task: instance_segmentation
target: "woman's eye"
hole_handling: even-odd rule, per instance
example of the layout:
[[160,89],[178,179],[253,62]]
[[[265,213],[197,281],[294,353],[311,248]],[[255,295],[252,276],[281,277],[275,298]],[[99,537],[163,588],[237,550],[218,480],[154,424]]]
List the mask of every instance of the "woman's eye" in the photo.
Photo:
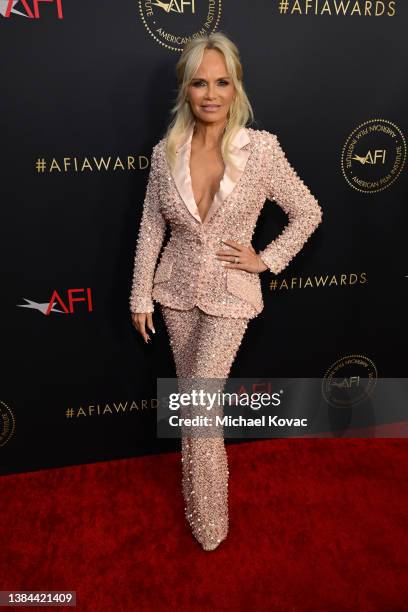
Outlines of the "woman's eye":
[[[195,87],[199,87],[206,84],[204,81],[195,81],[191,84]],[[229,83],[228,81],[224,80],[220,80],[218,83],[223,86],[227,86]]]

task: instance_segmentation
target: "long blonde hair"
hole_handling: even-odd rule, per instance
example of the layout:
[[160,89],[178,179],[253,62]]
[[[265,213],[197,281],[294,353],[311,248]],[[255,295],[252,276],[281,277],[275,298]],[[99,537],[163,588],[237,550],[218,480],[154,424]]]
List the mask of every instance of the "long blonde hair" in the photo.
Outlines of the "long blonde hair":
[[226,125],[221,142],[221,152],[224,162],[230,161],[229,150],[230,142],[238,128],[246,126],[247,122],[255,120],[252,108],[243,86],[243,71],[237,46],[222,32],[215,32],[192,39],[185,45],[176,66],[178,89],[176,101],[170,112],[173,117],[168,127],[165,135],[166,141],[166,156],[170,169],[174,167],[176,156],[176,145],[179,140],[195,121],[195,117],[187,100],[187,89],[196,71],[201,63],[205,49],[216,49],[223,54],[230,75],[235,87],[235,98],[231,104]]

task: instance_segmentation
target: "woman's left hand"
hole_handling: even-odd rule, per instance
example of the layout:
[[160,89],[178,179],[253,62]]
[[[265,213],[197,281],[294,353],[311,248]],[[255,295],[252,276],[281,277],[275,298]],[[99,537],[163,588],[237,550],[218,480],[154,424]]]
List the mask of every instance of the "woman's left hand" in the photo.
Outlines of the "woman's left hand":
[[[218,260],[229,262],[222,265],[228,268],[232,268],[244,270],[248,272],[259,273],[269,269],[259,256],[251,245],[248,247],[232,240],[222,240],[223,243],[231,247],[231,249],[227,251],[222,251],[220,250],[215,252]],[[239,259],[234,263],[236,257]]]

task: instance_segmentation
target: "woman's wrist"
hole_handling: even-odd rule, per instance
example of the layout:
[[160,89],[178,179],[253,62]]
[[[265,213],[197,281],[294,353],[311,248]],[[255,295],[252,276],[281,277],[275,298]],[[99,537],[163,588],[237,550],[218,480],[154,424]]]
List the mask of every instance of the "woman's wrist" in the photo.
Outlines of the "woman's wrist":
[[258,268],[257,273],[260,273],[267,270],[268,268],[261,258],[259,254],[257,254],[258,260]]

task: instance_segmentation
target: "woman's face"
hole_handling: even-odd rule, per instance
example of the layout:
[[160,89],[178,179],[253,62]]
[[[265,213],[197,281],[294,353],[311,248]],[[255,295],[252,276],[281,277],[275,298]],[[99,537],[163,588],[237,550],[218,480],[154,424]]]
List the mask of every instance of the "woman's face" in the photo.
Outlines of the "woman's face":
[[227,120],[228,111],[235,95],[235,88],[227,68],[223,54],[215,49],[205,49],[202,61],[191,81],[188,87],[187,96],[190,102],[191,109],[197,120],[206,123],[219,123]]

